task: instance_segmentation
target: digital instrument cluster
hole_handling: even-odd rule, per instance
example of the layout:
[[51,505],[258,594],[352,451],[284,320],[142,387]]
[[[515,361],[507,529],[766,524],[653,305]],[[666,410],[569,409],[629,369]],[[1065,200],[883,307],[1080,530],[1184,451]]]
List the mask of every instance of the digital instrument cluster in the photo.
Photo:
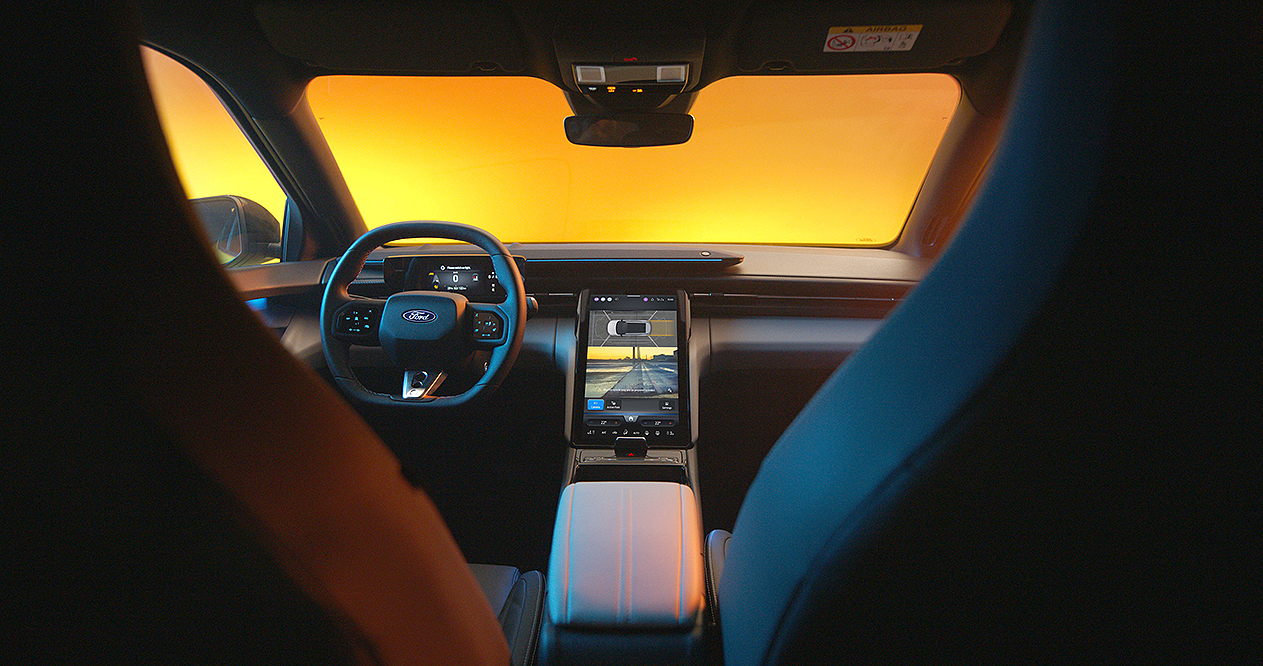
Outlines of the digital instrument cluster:
[[[384,276],[392,291],[442,291],[460,293],[472,302],[503,303],[505,296],[488,255],[435,255],[433,256],[389,257],[384,264]],[[520,272],[525,273],[525,261],[520,257],[514,257]]]

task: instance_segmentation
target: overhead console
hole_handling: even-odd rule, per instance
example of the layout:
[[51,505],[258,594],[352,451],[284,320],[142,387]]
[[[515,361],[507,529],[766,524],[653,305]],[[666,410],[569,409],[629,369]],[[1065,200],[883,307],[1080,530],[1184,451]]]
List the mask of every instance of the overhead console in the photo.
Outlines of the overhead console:
[[[648,111],[662,107],[699,85],[706,35],[699,29],[691,26],[691,19],[683,15],[670,14],[665,8],[645,9],[624,8],[621,13],[602,6],[599,11],[572,14],[559,20],[554,31],[554,44],[563,84],[576,114],[591,113],[597,110],[633,110]],[[683,114],[691,103],[691,98],[679,109],[672,109]]]
[[687,142],[693,132],[693,119],[688,113],[700,80],[706,41],[704,32],[695,26],[693,16],[669,6],[646,7],[630,5],[578,11],[558,19],[553,38],[563,90],[575,115],[565,120],[566,137],[573,143],[586,146],[633,147],[672,145]]

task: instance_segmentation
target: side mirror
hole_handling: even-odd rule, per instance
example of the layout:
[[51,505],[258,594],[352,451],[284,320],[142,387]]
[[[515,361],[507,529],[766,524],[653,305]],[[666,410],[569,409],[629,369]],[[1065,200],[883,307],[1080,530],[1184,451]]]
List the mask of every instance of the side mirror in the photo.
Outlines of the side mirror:
[[268,210],[259,204],[243,197],[227,195],[189,200],[191,206],[222,265],[229,267],[257,265],[274,258],[280,258],[280,224]]
[[567,137],[573,144],[593,146],[638,147],[682,144],[691,137],[694,121],[693,116],[686,114],[656,113],[617,113],[606,115],[586,115],[567,117],[564,122]]

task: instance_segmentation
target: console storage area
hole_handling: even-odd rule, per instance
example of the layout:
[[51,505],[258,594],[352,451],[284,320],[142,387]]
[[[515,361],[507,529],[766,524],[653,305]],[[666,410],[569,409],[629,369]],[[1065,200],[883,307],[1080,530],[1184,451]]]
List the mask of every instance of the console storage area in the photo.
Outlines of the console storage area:
[[705,595],[700,514],[693,490],[686,484],[660,481],[587,481],[568,484],[561,495],[554,532],[547,587],[547,608],[541,640],[541,663],[556,666],[596,664],[693,664],[701,662],[703,610]]

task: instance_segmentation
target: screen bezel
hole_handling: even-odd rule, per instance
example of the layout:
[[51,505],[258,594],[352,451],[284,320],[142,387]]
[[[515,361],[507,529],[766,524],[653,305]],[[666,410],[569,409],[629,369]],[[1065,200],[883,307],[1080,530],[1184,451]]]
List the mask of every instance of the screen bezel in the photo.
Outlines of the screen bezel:
[[570,400],[571,411],[569,437],[572,446],[590,448],[612,448],[615,438],[611,436],[587,436],[584,423],[586,407],[585,389],[587,369],[590,310],[599,306],[592,299],[605,296],[636,297],[675,296],[675,304],[678,396],[676,417],[679,423],[674,437],[647,438],[646,443],[649,448],[669,448],[676,449],[691,448],[695,440],[692,413],[689,337],[690,330],[689,303],[687,295],[682,289],[673,293],[661,291],[640,293],[607,291],[595,292],[585,289],[580,294],[577,314],[574,370]]

